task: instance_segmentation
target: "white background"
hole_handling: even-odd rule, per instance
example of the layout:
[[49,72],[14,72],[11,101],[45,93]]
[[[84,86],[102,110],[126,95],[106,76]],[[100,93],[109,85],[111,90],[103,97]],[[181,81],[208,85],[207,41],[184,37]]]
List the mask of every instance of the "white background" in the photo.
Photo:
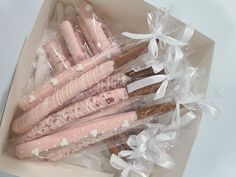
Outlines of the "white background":
[[[236,0],[174,0],[176,13],[184,21],[190,24],[216,41],[216,47],[210,83],[210,88],[218,89],[222,96],[213,100],[221,106],[222,111],[217,121],[208,116],[204,117],[200,128],[198,137],[189,160],[184,177],[236,177],[236,117],[233,111],[236,110],[235,102],[236,98],[236,9]],[[42,1],[43,0],[0,0],[0,103],[4,98],[18,58],[24,39],[30,31]],[[165,2],[167,0],[148,0],[157,4]],[[1,173],[0,173],[0,177],[9,177]]]

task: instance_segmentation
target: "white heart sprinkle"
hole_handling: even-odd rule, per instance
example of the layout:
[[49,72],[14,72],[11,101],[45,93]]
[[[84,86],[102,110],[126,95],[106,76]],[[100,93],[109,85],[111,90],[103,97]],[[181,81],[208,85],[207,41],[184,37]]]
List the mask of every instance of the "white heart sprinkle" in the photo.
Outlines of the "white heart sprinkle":
[[111,59],[112,55],[111,54],[107,54],[106,57],[107,59]]
[[66,138],[63,138],[60,143],[60,145],[61,147],[69,145],[69,144]]
[[36,148],[32,150],[31,153],[32,155],[39,156],[39,150],[40,149]]
[[75,70],[79,72],[84,70],[84,69],[83,65],[79,64],[78,63],[75,69],[77,69]]
[[121,126],[123,128],[129,128],[129,122],[126,120],[124,120]]
[[37,99],[32,95],[30,95],[29,98],[29,102],[31,103],[35,101]]
[[50,81],[50,83],[54,86],[55,86],[59,83],[58,79],[54,78],[53,77]]
[[85,10],[88,12],[90,12],[92,8],[92,6],[88,4],[88,5],[85,6]]
[[90,135],[94,137],[98,137],[97,136],[98,131],[95,129],[90,131]]

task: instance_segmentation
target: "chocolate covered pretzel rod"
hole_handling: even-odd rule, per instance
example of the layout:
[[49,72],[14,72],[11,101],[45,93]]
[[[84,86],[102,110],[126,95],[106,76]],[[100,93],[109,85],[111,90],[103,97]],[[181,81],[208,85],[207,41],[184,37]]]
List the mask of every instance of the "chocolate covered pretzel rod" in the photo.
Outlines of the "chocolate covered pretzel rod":
[[[29,95],[24,96],[19,102],[19,107],[24,111],[29,110],[35,107],[45,99],[53,94],[59,89],[65,85],[68,82],[80,76],[89,70],[102,63],[108,60],[109,57],[113,55],[118,55],[116,54],[120,53],[120,49],[118,47],[114,47],[110,49],[108,49],[97,55],[92,57],[88,60],[84,60],[82,61],[78,64],[64,71],[60,74],[53,78],[45,84],[40,87],[34,91]],[[56,82],[58,84],[53,84]]]
[[25,134],[20,139],[19,143],[24,143],[35,139],[49,134],[67,125],[71,122],[79,119],[84,116],[85,116],[102,109],[111,105],[119,103],[128,98],[127,91],[123,88],[119,89],[117,89],[102,93],[93,97],[88,98],[84,100],[71,105],[49,116],[40,122],[32,128]]
[[109,48],[113,45],[112,44],[106,35],[102,27],[102,24],[95,18],[97,18],[92,6],[86,2],[85,1],[81,1],[79,4],[78,8],[78,12],[81,19],[89,32],[91,39],[96,46],[96,47],[100,52],[105,49]]
[[85,138],[87,138],[91,136],[95,137],[99,134],[115,129],[119,129],[123,126],[124,122],[130,124],[136,120],[137,116],[136,112],[127,112],[129,113],[124,113],[116,115],[106,117],[102,119],[96,120],[95,121],[83,124],[78,127],[76,127],[64,130],[47,136],[45,136],[39,139],[22,144],[16,146],[16,156],[21,159],[24,158],[30,157],[33,155],[38,155],[42,152],[48,151],[48,150],[62,146],[65,146],[71,143],[80,141],[81,140]]
[[[124,143],[126,138],[128,138],[130,134],[134,134],[137,133],[143,129],[138,128],[140,129],[133,130],[128,133],[117,134],[117,130],[114,130],[114,134],[110,133],[109,134],[110,137],[108,137],[105,131],[100,135],[99,134],[98,139],[92,137],[88,140],[83,140],[76,142],[78,143],[73,143],[65,147],[62,147],[55,150],[49,153],[45,156],[46,159],[50,161],[56,161],[61,159],[76,152],[78,152],[95,144],[101,141],[104,141],[107,145],[108,149],[113,153],[117,153],[121,150],[127,149],[129,147]],[[150,106],[150,107],[141,108],[135,112],[130,112],[125,114],[131,114],[133,119],[136,120],[141,120],[137,125],[141,125],[142,124],[142,119],[156,114],[160,115],[168,112],[175,108],[175,103],[162,103],[164,104]],[[121,127],[126,128],[130,128],[131,123],[130,125],[129,121],[124,120]],[[112,115],[115,117],[118,115],[122,115],[123,114],[118,114],[116,115]],[[108,117],[110,118],[113,116]],[[112,131],[112,128],[111,130],[108,131]]]
[[48,60],[52,69],[55,73],[56,74],[58,74],[67,69],[71,67],[71,65],[67,58],[66,57],[63,52],[63,50],[59,44],[54,40],[50,41],[48,41],[44,46],[44,48],[47,54],[48,58]]
[[60,26],[60,30],[64,38],[68,48],[74,60],[75,64],[79,63],[81,60],[86,59],[86,56],[82,48],[83,44],[82,40],[80,39],[74,30],[72,25],[69,21],[65,20],[67,21],[63,21]]
[[[57,91],[51,96],[46,99],[40,104],[36,107],[30,111],[26,113],[14,121],[13,120],[12,130],[17,133],[24,133],[27,131],[36,124],[47,116],[47,115],[55,110],[63,104],[74,97],[78,94],[89,88],[98,82],[104,79],[110,75],[114,70],[114,63],[113,61],[109,61],[105,63],[104,63],[93,69],[87,72],[81,76],[74,80],[69,82],[69,83]],[[58,83],[53,83],[56,84]]]

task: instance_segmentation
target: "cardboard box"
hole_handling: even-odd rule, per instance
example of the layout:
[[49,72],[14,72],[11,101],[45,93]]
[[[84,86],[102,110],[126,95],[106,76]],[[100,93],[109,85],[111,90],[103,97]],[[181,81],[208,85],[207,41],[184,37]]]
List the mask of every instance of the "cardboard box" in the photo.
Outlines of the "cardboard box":
[[[30,74],[30,67],[35,56],[35,52],[41,40],[46,23],[51,16],[57,0],[45,0],[38,15],[37,19],[30,34],[25,43],[20,57],[17,66],[4,112],[0,128],[0,170],[19,176],[26,177],[55,177],[59,176],[74,177],[90,177],[94,176],[99,177],[107,177],[113,175],[94,171],[61,163],[54,164],[50,163],[35,162],[19,160],[5,151],[5,146],[8,136],[8,131],[19,99],[21,95],[21,88],[23,83],[25,83]],[[146,13],[155,9],[154,7],[146,3],[142,0],[89,0],[95,7],[97,9],[105,13],[109,19],[113,19],[125,25],[131,31],[141,33],[148,32],[148,28],[146,20]],[[168,177],[181,177],[187,162],[199,125],[201,116],[199,115],[197,120],[193,121],[188,128],[188,134],[181,137],[180,143],[173,149],[172,154],[176,161],[176,165],[174,169],[170,171],[160,168],[156,169],[153,176]],[[214,42],[204,35],[197,31],[196,31],[190,44],[194,46],[195,52],[188,58],[192,66],[197,66],[205,70],[204,82],[199,83],[199,88],[206,90],[210,71],[214,47]],[[181,24],[183,23],[177,20]]]

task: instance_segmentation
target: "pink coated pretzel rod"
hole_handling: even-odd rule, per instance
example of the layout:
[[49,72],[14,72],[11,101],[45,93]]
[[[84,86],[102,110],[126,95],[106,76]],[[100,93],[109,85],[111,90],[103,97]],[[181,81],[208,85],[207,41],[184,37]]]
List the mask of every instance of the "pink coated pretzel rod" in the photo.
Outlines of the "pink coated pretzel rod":
[[85,100],[78,102],[67,107],[49,116],[40,122],[32,128],[25,134],[20,138],[19,143],[24,143],[41,137],[49,134],[58,130],[63,127],[64,127],[73,121],[80,119],[80,118],[90,114],[107,107],[114,104],[119,103],[128,98],[128,94],[126,90],[127,89],[122,88],[121,89],[117,89],[102,93],[93,97],[88,98]]
[[78,16],[76,17],[81,31],[85,38],[93,54],[95,55],[99,53],[99,50],[98,50],[96,45],[92,39],[91,35],[90,35],[89,31],[86,26],[84,22],[83,21],[80,16]]
[[63,21],[60,26],[60,30],[64,38],[68,48],[76,64],[80,62],[81,60],[86,59],[86,55],[82,48],[82,46],[83,42],[81,40],[76,34],[71,23],[68,21]]
[[133,105],[136,104],[140,99],[140,97],[133,97],[129,98],[120,103],[115,104],[105,108],[103,111],[98,112],[94,113],[91,115],[86,116],[79,119],[74,122],[73,122],[66,127],[66,128],[70,127],[79,126],[81,124],[88,122],[93,121],[100,118],[116,114],[119,114],[125,112],[136,110],[136,107]]
[[85,138],[91,137],[97,137],[98,134],[101,134],[110,131],[115,130],[124,126],[124,124],[129,124],[137,120],[137,116],[136,112],[127,112],[129,113],[124,113],[116,115],[105,117],[103,119],[95,120],[95,121],[83,124],[77,127],[72,128],[63,130],[59,132],[45,136],[39,139],[22,144],[16,146],[16,156],[20,159],[27,158],[33,156],[33,155],[38,156],[43,152],[46,152],[52,149],[69,145],[69,144],[78,142]]
[[77,40],[80,40],[82,42],[83,40],[83,43],[80,44],[81,47],[84,52],[85,58],[88,59],[93,56],[94,56],[94,55],[88,47],[88,45],[83,35],[80,30],[81,29],[77,29],[76,27],[75,31],[76,30],[75,32]]
[[106,35],[102,27],[102,24],[95,18],[97,18],[93,9],[91,5],[84,1],[81,1],[79,4],[78,8],[78,12],[80,16],[82,21],[84,22],[86,26],[89,31],[89,33],[96,46],[99,51],[101,51],[107,48],[110,48],[112,45],[110,41]]
[[70,63],[65,56],[63,52],[63,51],[58,43],[54,40],[50,41],[48,41],[44,46],[44,48],[47,54],[48,58],[48,60],[51,66],[53,71],[55,71],[56,74],[58,74],[67,69],[71,67],[71,65]]
[[120,88],[122,88],[126,86],[129,80],[129,79],[126,75],[121,73],[119,73],[109,76],[105,79],[99,82],[93,86],[81,93],[76,96],[64,104],[56,110],[53,112],[57,112],[59,111],[63,108],[75,103],[83,100],[87,98],[92,97],[99,94],[115,89]]
[[106,61],[107,61],[110,56],[115,55],[121,52],[119,48],[117,47],[113,47],[113,48],[105,50],[101,53],[90,58],[91,59],[81,61],[80,63],[64,71],[60,74],[53,78],[45,84],[40,87],[34,91],[29,95],[24,96],[19,102],[19,107],[24,111],[30,110],[31,109],[35,107],[42,102],[46,98],[50,96],[63,86],[69,81],[75,79],[75,78],[80,76],[89,70],[102,63]]
[[28,130],[55,110],[66,102],[90,87],[109,76],[114,70],[114,62],[112,61],[108,61],[91,70],[90,70],[81,76],[70,82],[57,91],[51,96],[46,99],[40,104],[36,107],[31,110],[32,111],[27,112],[20,117],[13,121],[12,128],[13,131],[20,134],[27,132]]
[[94,96],[101,93],[106,92],[110,90],[118,88],[122,88],[126,86],[129,80],[129,79],[125,74],[121,73],[117,73],[117,74],[112,75],[103,80],[96,84],[92,87],[83,92],[74,98],[72,99],[71,103],[75,103],[79,101],[83,100],[89,97]]
[[100,142],[105,140],[118,134],[122,131],[122,129],[119,129],[115,130],[100,134],[96,137],[89,137],[78,142],[74,143],[71,144],[67,146],[61,147],[56,148],[42,154],[42,157],[48,161],[54,162],[62,159],[73,154],[81,151],[87,148],[89,148],[95,145]]

